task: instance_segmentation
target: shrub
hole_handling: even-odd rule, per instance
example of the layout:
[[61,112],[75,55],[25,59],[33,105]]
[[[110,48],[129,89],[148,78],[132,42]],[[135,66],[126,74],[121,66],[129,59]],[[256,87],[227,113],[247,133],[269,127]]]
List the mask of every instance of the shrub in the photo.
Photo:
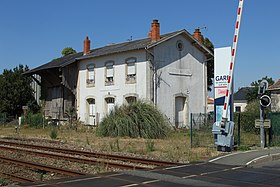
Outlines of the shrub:
[[146,146],[146,150],[147,152],[151,152],[155,151],[155,148],[154,141],[150,139],[149,139],[145,142]]
[[52,128],[50,135],[51,139],[56,139],[58,135],[58,132],[56,128]]
[[151,139],[159,138],[163,138],[167,136],[170,131],[170,127],[167,120],[165,118],[162,113],[158,110],[152,105],[142,101],[137,101],[128,105],[116,106],[113,111],[106,116],[104,118],[97,129],[97,135],[104,136],[108,136],[115,137],[119,136],[123,137],[125,136],[135,138],[139,137],[144,138],[153,138]]
[[43,125],[44,120],[43,119],[44,117],[42,113],[38,113],[34,114],[31,112],[27,112],[26,117],[26,121],[25,120],[24,122],[24,118],[22,115],[22,123],[20,124],[24,125],[25,122],[27,123],[25,124],[27,124],[31,127],[37,127],[35,128],[42,127]]

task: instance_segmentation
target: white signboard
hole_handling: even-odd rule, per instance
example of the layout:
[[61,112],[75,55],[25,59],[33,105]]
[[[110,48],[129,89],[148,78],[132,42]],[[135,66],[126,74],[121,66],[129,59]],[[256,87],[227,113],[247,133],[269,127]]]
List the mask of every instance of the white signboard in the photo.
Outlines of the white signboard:
[[218,98],[225,96],[226,90],[227,90],[228,80],[229,67],[231,59],[231,47],[225,47],[223,48],[216,48],[214,51],[214,60],[215,58],[214,67],[214,81],[215,95],[215,99]]
[[[231,47],[224,47],[222,48],[218,48],[214,49],[214,77],[215,103],[215,107],[216,121],[221,121],[223,111],[224,99],[224,98],[226,94],[228,84],[228,80],[229,68],[231,60]],[[230,109],[232,107],[229,107],[228,115],[228,119],[231,120],[230,117],[231,112]]]

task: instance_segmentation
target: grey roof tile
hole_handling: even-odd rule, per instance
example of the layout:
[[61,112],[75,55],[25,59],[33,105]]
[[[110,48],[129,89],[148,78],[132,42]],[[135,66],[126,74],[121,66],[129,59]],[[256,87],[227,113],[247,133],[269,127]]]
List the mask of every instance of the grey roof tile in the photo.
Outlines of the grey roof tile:
[[90,58],[118,53],[124,52],[127,51],[143,49],[147,47],[152,47],[176,35],[183,33],[185,33],[194,40],[198,47],[207,53],[213,56],[212,52],[210,51],[204,46],[194,39],[190,33],[188,33],[185,29],[173,32],[166,34],[161,35],[161,39],[159,41],[152,43],[150,38],[146,38],[127,42],[109,45],[102,47],[94,49],[92,49],[88,55],[83,55],[83,51],[75,54],[69,55],[55,59],[49,62],[31,70],[25,73],[26,74],[32,74],[46,69],[57,68],[65,66],[70,64],[76,61],[77,60]]

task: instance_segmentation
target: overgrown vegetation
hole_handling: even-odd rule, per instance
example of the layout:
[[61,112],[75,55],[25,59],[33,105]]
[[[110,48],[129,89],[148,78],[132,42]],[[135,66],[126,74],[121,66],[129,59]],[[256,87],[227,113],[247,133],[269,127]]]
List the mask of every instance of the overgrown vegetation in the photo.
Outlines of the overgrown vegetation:
[[28,111],[26,115],[26,119],[25,120],[23,114],[22,116],[22,120],[21,124],[24,125],[26,124],[27,125],[30,127],[39,128],[43,127],[43,124],[44,122],[46,126],[47,120],[44,120],[44,117],[42,113],[38,113],[34,114],[30,111]]
[[52,131],[51,129],[50,135],[51,139],[57,139],[58,133],[57,129],[56,128],[52,128]]
[[137,101],[128,105],[124,105],[117,107],[104,118],[97,129],[97,135],[101,136],[122,137],[127,137],[138,138],[136,137],[145,138],[150,138],[154,139],[159,138],[164,138],[168,135],[170,131],[170,127],[167,120],[165,118],[162,113],[158,110],[152,105],[142,101]]
[[0,186],[4,186],[8,185],[8,183],[5,179],[0,177]]

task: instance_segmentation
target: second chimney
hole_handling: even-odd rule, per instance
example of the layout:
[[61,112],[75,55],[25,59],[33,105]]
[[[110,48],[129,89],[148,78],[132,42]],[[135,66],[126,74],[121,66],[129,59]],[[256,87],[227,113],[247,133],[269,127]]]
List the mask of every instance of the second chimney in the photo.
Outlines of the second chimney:
[[86,55],[90,53],[90,40],[88,39],[88,35],[84,41],[84,44],[83,55]]
[[201,33],[199,28],[195,29],[195,30],[193,34],[193,37],[201,43],[203,43],[203,41],[204,39],[202,34]]
[[154,42],[160,39],[160,22],[159,24],[158,20],[154,19],[152,23],[151,34],[150,34],[152,42]]

